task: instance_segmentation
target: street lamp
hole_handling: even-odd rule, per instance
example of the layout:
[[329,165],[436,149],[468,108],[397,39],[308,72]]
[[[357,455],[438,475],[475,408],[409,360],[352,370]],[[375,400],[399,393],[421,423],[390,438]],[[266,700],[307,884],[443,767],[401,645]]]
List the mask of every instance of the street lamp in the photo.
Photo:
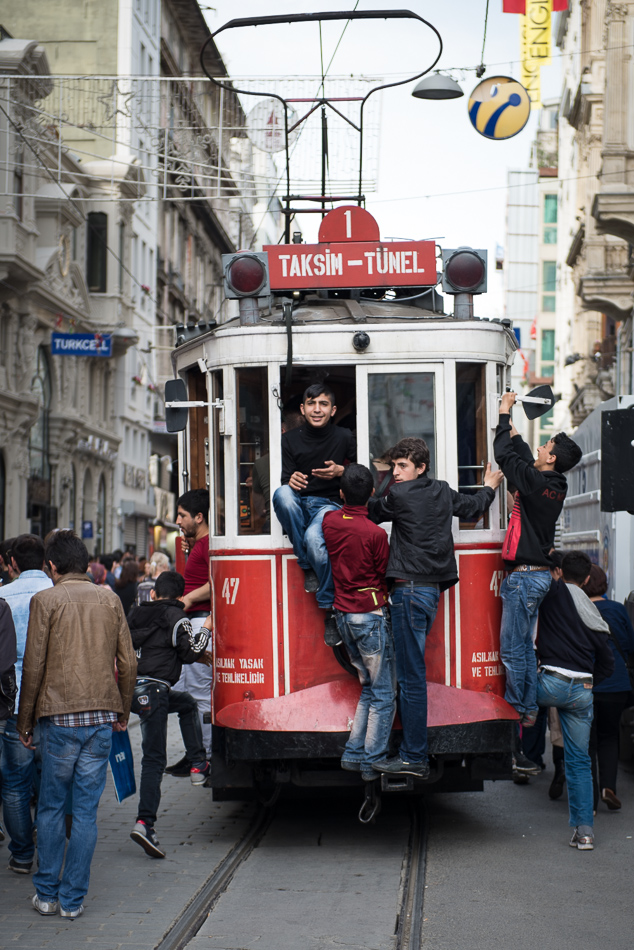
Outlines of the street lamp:
[[412,92],[412,96],[419,99],[436,100],[455,99],[463,96],[464,93],[458,83],[449,76],[436,72],[423,78],[416,86]]

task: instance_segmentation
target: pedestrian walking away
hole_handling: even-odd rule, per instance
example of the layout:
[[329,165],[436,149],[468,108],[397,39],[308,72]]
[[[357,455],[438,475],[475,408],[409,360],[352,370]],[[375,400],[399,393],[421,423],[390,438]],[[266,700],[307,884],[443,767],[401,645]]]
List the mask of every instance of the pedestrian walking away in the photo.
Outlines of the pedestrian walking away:
[[502,472],[491,472],[490,463],[486,468],[483,488],[475,496],[454,491],[446,482],[432,478],[428,473],[430,461],[429,448],[423,439],[405,438],[386,453],[392,464],[395,483],[385,498],[369,500],[369,517],[376,523],[392,521],[392,529],[387,577],[392,581],[391,612],[399,692],[399,711],[403,729],[403,738],[399,753],[395,758],[377,761],[372,766],[381,772],[410,774],[426,779],[430,774],[427,751],[427,695],[425,653],[426,637],[436,615],[441,592],[457,583],[458,577],[452,534],[452,521],[454,517],[469,521],[477,521],[491,504],[502,478]]
[[304,421],[303,425],[285,433],[282,438],[282,462],[281,485],[273,495],[273,505],[277,518],[293,546],[299,566],[304,571],[304,590],[316,593],[317,605],[324,610],[324,637],[327,645],[334,646],[341,640],[333,610],[334,594],[331,566],[323,536],[322,523],[325,514],[340,507],[340,481],[346,463],[356,462],[356,440],[351,430],[336,426],[333,422],[337,409],[334,392],[322,383],[315,383],[305,390],[300,408]]
[[593,792],[591,762],[589,751],[590,732],[593,715],[593,685],[610,677],[614,670],[614,659],[607,635],[607,625],[581,588],[590,576],[590,558],[583,552],[569,552],[562,560],[563,580],[551,580],[550,586],[540,605],[538,634],[536,643],[539,661],[536,694],[539,706],[557,707],[563,736],[566,779],[568,789],[569,823],[573,830],[570,845],[581,850],[592,850],[594,845]]
[[[105,784],[113,729],[126,730],[136,675],[136,661],[120,598],[110,590],[94,585],[86,573],[89,559],[85,545],[72,531],[62,530],[52,534],[45,548],[45,559],[55,586],[32,596],[23,665],[17,728],[23,746],[32,754],[34,747],[34,727],[39,722],[42,771],[38,813],[38,869],[33,878],[36,891],[32,904],[40,914],[76,918],[83,912],[83,901],[88,891],[91,863],[97,840],[97,809]],[[70,791],[73,797],[73,823],[66,853],[65,805]]]
[[[504,540],[502,554],[509,573],[502,583],[500,592],[503,606],[500,636],[500,656],[506,671],[505,699],[517,710],[522,725],[532,727],[537,719],[536,685],[537,672],[533,639],[533,630],[539,606],[551,585],[550,569],[554,566],[549,554],[554,548],[555,526],[562,509],[567,490],[567,482],[564,474],[581,459],[581,449],[564,433],[557,434],[538,449],[536,460],[513,425],[510,414],[517,395],[509,391],[502,396],[494,444],[495,459],[505,476],[516,490],[515,501]],[[520,744],[518,728],[514,758],[514,772],[537,775],[541,769],[524,755]]]
[[[35,851],[31,802],[36,781],[36,769],[34,755],[21,744],[17,729],[18,703],[6,722],[2,743],[1,765],[3,814],[9,841],[8,847],[11,854],[9,869],[16,874],[29,874],[32,869]],[[11,610],[17,639],[17,659],[15,667],[16,688],[19,696],[31,601],[34,595],[53,586],[51,579],[44,571],[44,543],[38,535],[25,534],[13,539],[9,562],[14,579],[11,584],[1,587],[0,594]],[[38,739],[36,726],[35,744]]]
[[323,520],[323,533],[331,563],[335,590],[334,604],[339,632],[351,661],[357,670],[362,687],[349,738],[345,746],[341,761],[343,769],[360,772],[364,782],[379,778],[372,765],[387,756],[391,728],[396,707],[396,678],[392,632],[389,618],[385,577],[389,556],[389,547],[386,532],[368,519],[367,503],[374,490],[372,473],[365,466],[353,463],[346,467],[341,479],[342,509],[327,512]]
[[167,730],[169,713],[177,713],[188,761],[192,763],[190,772],[192,784],[203,785],[211,772],[203,744],[202,731],[196,701],[189,693],[177,691],[171,687],[180,679],[182,664],[210,663],[212,655],[206,652],[211,629],[211,616],[195,634],[180,601],[185,585],[183,577],[175,571],[164,571],[158,576],[149,601],[131,609],[128,619],[133,644],[137,658],[137,679],[131,708],[140,718],[142,741],[141,781],[137,817],[131,836],[151,857],[165,858],[154,830],[161,795],[160,787],[167,760]]

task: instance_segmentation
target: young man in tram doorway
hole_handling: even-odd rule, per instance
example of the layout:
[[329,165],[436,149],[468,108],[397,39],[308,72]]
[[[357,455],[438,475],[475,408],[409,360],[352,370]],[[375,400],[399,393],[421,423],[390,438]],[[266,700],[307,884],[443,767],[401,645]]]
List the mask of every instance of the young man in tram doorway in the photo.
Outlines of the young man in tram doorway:
[[430,774],[427,739],[427,701],[425,651],[426,637],[436,615],[441,592],[456,584],[458,580],[452,533],[452,518],[475,522],[490,507],[503,476],[501,472],[491,472],[490,463],[486,468],[483,489],[473,496],[453,491],[447,482],[434,479],[428,474],[430,459],[429,448],[423,439],[405,438],[388,451],[387,456],[392,462],[395,483],[386,497],[368,502],[370,517],[376,524],[390,520],[393,524],[387,577],[393,581],[391,616],[395,647],[397,677],[400,690],[399,712],[403,728],[402,743],[397,757],[373,763],[373,768],[379,772],[410,774],[426,780]]
[[336,408],[334,392],[323,383],[315,383],[305,390],[300,410],[304,418],[303,425],[284,434],[282,438],[282,465],[281,486],[273,495],[273,507],[285,533],[290,539],[300,567],[304,572],[304,585],[306,592],[315,592],[318,606],[326,610],[325,623],[325,640],[328,645],[333,646],[341,642],[333,610],[334,588],[330,563],[322,531],[322,522],[326,512],[340,508],[340,482],[345,462],[356,462],[356,440],[351,430],[333,425]]
[[[189,549],[184,575],[185,583],[183,601],[185,612],[191,624],[194,634],[198,633],[211,612],[211,589],[209,577],[209,530],[208,523],[210,498],[208,489],[193,489],[178,497],[176,522]],[[213,680],[213,670],[205,665],[197,663],[184,667],[177,683],[173,687],[175,691],[189,693],[197,702],[203,735],[203,742],[208,758],[211,758],[211,724],[203,722],[204,714],[211,712],[211,691]],[[175,764],[166,768],[166,773],[178,776],[189,776],[192,764],[185,756]]]
[[[513,425],[510,414],[517,395],[509,391],[502,396],[494,444],[495,459],[505,476],[516,488],[515,502],[504,541],[502,555],[509,574],[502,582],[501,593],[503,608],[500,636],[500,656],[506,671],[505,699],[519,712],[521,725],[532,728],[539,712],[536,699],[537,671],[533,640],[533,629],[540,605],[551,586],[551,568],[555,567],[549,553],[554,549],[555,528],[567,493],[567,482],[564,473],[578,463],[582,454],[580,447],[564,433],[557,434],[538,449],[536,459]],[[520,775],[540,774],[541,768],[527,758],[521,747],[518,733],[514,761],[514,771]]]
[[357,670],[362,689],[351,730],[341,761],[342,769],[359,772],[365,782],[379,778],[372,765],[387,756],[391,728],[396,706],[396,679],[393,638],[388,614],[385,576],[389,557],[389,545],[386,532],[369,520],[367,506],[369,498],[374,494],[373,477],[368,467],[352,463],[346,467],[341,478],[341,497],[344,503],[343,508],[327,512],[323,520],[323,532],[332,567],[335,591],[334,604],[338,629],[351,661]]

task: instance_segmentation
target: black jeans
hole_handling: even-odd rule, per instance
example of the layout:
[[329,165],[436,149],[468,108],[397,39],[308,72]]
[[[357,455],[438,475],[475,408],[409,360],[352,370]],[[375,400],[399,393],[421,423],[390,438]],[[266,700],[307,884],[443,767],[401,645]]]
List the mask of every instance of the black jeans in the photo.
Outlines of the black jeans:
[[167,726],[169,713],[177,713],[188,760],[194,765],[202,767],[206,760],[202,739],[202,731],[196,702],[189,693],[174,691],[164,684],[148,680],[136,684],[131,708],[140,718],[142,741],[142,758],[138,818],[150,826],[154,825],[160,801],[160,787],[167,760]]
[[620,718],[624,710],[629,704],[629,694],[625,692],[595,692],[594,697],[594,716],[590,740],[590,750],[593,766],[594,806],[596,811],[602,788],[608,788],[616,793],[619,747]]

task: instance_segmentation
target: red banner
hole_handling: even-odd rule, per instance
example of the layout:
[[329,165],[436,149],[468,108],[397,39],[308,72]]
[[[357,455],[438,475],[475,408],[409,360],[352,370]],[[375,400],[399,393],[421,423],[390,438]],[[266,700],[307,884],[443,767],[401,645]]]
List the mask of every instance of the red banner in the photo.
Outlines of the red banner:
[[[525,15],[526,13],[526,0],[503,0],[503,12]],[[568,6],[568,0],[552,0],[552,12],[558,12],[567,10]]]

